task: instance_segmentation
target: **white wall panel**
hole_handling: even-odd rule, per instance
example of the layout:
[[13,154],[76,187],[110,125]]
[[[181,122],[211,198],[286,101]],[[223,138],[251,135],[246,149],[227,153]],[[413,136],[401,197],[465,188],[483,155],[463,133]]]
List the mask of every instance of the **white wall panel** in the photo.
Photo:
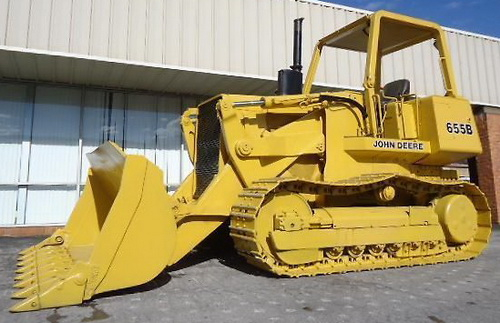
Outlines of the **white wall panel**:
[[7,16],[6,45],[10,46],[21,47],[27,47],[27,42],[28,30],[30,25],[29,21],[30,9],[30,0],[18,0],[14,1],[9,1],[9,11]]
[[72,2],[71,24],[70,31],[70,39],[69,41],[70,47],[69,51],[73,53],[86,55],[89,54],[91,22],[92,0],[80,0]]
[[27,195],[25,224],[31,225],[42,224],[56,224],[65,223],[68,219],[75,204],[77,197],[74,188],[57,188],[53,189],[41,188],[30,188]]
[[17,188],[9,187],[11,188],[0,186],[0,225],[12,225],[16,224],[17,210],[17,196],[18,192]]
[[492,48],[493,42],[491,41],[484,41],[484,76],[486,81],[486,85],[488,90],[488,102],[494,102],[498,100],[498,94],[500,94],[497,88],[497,75],[496,75],[490,71],[495,69],[495,63],[494,53]]
[[181,52],[180,59],[181,65],[189,67],[196,67],[198,50],[198,44],[199,40],[198,35],[199,31],[198,28],[198,21],[199,17],[198,12],[198,0],[182,0],[180,7],[181,16],[173,17],[181,27],[180,34],[181,34],[180,41]]
[[147,23],[146,18],[147,1],[130,1],[129,4],[130,9],[129,11],[128,34],[129,32],[128,49],[128,59],[134,61],[145,61],[146,35],[146,27]]
[[[326,83],[335,81],[334,74],[336,77],[338,71],[337,60],[333,49],[327,48],[322,52],[321,66],[324,70]],[[322,34],[325,35],[335,29],[335,11],[331,10],[322,10],[322,18],[321,18],[323,22],[322,27]]]
[[259,19],[257,8],[257,1],[251,0],[243,0],[243,23],[244,61],[244,73],[248,74],[259,75],[259,46],[263,46],[262,45],[258,37]]
[[89,90],[85,93],[82,118],[82,128],[81,136],[82,144],[80,182],[85,182],[90,165],[86,155],[96,149],[101,143],[105,141],[105,136],[109,130],[106,121],[109,111],[106,110],[106,92]]
[[[229,52],[229,61],[228,70],[237,73],[245,73],[245,28],[244,19],[245,13],[243,3],[244,0],[229,0],[229,27],[228,25],[229,33],[229,42],[226,44],[232,44],[226,48]],[[227,46],[222,43],[218,44],[218,46]]]
[[485,42],[482,40],[477,38],[473,38],[474,47],[476,56],[476,67],[479,88],[478,96],[479,94],[479,99],[486,98],[486,101],[489,101],[489,95],[487,83],[488,72],[485,63]]
[[256,46],[258,45],[258,64],[259,66],[258,75],[277,75],[277,71],[274,67],[273,42],[272,16],[271,7],[271,1],[257,1],[258,19],[255,24],[258,31],[257,35],[258,39]]
[[[311,39],[318,39],[322,37],[326,33],[324,33],[322,8],[318,6],[313,6],[315,7],[310,7],[310,12],[311,16],[310,17],[311,21],[307,23],[309,24],[311,30],[310,35],[311,35],[308,42],[312,45],[314,43]],[[326,80],[326,76],[327,72],[326,68],[326,64],[325,64],[318,68],[316,77],[322,80]],[[307,52],[312,54],[312,50],[309,46]]]
[[161,97],[158,101],[158,111],[156,131],[157,141],[156,163],[164,172],[164,182],[170,186],[175,186],[180,184],[182,180],[181,169],[181,143],[182,141],[180,125],[181,101],[181,97]]
[[78,149],[81,91],[77,89],[58,88],[39,86],[36,91],[33,123],[31,153],[29,173],[29,180],[32,182],[69,183],[76,182],[78,158]]
[[[100,56],[104,57],[108,56],[109,52],[108,50],[110,38],[109,32],[110,28],[109,21],[110,23],[111,5],[111,0],[93,0],[92,3],[91,14],[90,19],[91,23],[90,30],[90,55]],[[122,5],[128,5],[125,1],[121,1]]]
[[493,87],[491,99],[492,100],[488,102],[500,102],[500,73],[496,73],[496,71],[500,71],[500,42],[489,41],[490,52],[488,55],[491,60],[488,66],[488,75],[489,75],[488,79],[490,84],[493,84]]
[[[214,63],[213,68],[216,70],[230,70],[230,48],[223,44],[228,44],[231,40],[230,34],[232,28],[237,27],[230,24],[230,15],[228,14],[230,11],[230,2],[235,2],[232,0],[214,0],[213,27],[214,25],[213,36],[213,61]],[[241,27],[241,23],[237,25]]]
[[5,39],[7,27],[7,21],[9,10],[9,0],[0,0],[0,45],[5,45]]
[[197,59],[196,66],[206,69],[214,69],[214,41],[215,37],[214,30],[214,8],[212,0],[208,0],[199,2],[198,8],[193,7],[192,11],[198,10],[198,20],[191,22],[197,26],[197,34],[198,39],[196,48],[197,52]]
[[164,1],[162,0],[149,0],[148,3],[146,18],[147,27],[146,34],[147,34],[146,41],[145,56],[146,54],[145,60],[150,62],[157,63],[161,64],[163,59],[162,55],[163,45],[163,22],[164,15],[163,17],[164,7],[163,9]]
[[107,140],[113,141],[124,147],[127,153],[143,155],[166,171],[164,180],[172,192],[193,169],[181,136],[180,116],[183,109],[196,105],[200,99],[189,96],[163,96],[89,89],[20,84],[0,83],[0,163],[4,171],[0,173],[0,225],[65,223],[77,199],[77,188],[86,180],[89,164],[85,155]]
[[60,52],[67,52],[69,49],[69,44],[70,40],[72,5],[73,1],[63,0],[52,0],[51,11],[50,29],[49,42],[49,49]]
[[38,49],[48,49],[49,47],[50,24],[52,13],[51,15],[52,4],[52,0],[40,0],[38,1],[31,1],[29,26],[28,35],[28,47]]
[[155,162],[156,138],[157,114],[156,110],[157,98],[149,95],[145,95],[129,94],[128,97],[126,115],[126,122],[124,143],[127,154],[138,154],[146,156],[150,161]]
[[286,51],[292,51],[292,46],[287,46],[287,40],[284,21],[285,21],[285,9],[284,11],[285,2],[278,0],[272,0],[271,5],[270,16],[272,17],[271,24],[270,28],[272,36],[272,46],[269,50],[272,52],[273,60],[273,66],[271,67],[272,75],[277,75],[277,71],[286,67],[292,63],[287,61]]
[[123,1],[112,1],[111,4],[110,28],[109,51],[109,56],[114,58],[125,59],[127,58],[128,44],[128,28],[129,6],[123,5]]
[[17,183],[19,179],[21,148],[21,144],[23,136],[24,123],[26,110],[28,109],[27,97],[27,87],[23,85],[18,85],[2,84],[0,87],[0,163],[1,167],[0,176],[0,183],[7,184]]
[[164,20],[162,28],[166,31],[168,30],[168,32],[164,32],[164,45],[163,64],[181,65],[181,26],[179,19],[182,13],[180,1],[176,0],[165,0],[164,11]]
[[[240,73],[261,77],[263,81],[276,77],[278,70],[292,64],[292,28],[294,18],[305,17],[304,25],[303,64],[306,71],[314,43],[321,37],[368,13],[364,11],[331,4],[304,0],[155,0],[145,1],[123,0],[81,0],[75,1],[53,0],[18,0],[14,1],[0,0],[0,45],[5,40],[6,46],[80,54],[121,60],[126,66],[126,61],[161,64],[166,67],[194,68],[223,73]],[[447,29],[460,87],[464,95],[476,102],[500,105],[498,90],[500,82],[496,82],[494,88],[491,81],[500,73],[498,59],[487,65],[500,51],[500,39]],[[317,82],[337,87],[361,87],[365,61],[363,54],[341,51],[325,52],[325,61],[318,71]],[[432,72],[429,68],[437,64],[421,47],[410,52],[393,56],[395,61],[388,65],[387,76],[400,72],[402,68],[417,80],[413,88],[429,93],[441,91],[441,82],[437,74],[420,74],[419,67]],[[101,74],[94,72],[95,77],[87,79],[76,70],[76,65],[69,64],[60,69],[72,69],[71,73],[59,73],[54,80],[64,82],[71,74],[80,83],[100,84]],[[20,66],[19,78],[30,77],[47,80],[45,73],[37,69],[28,72]],[[112,86],[129,85],[114,77]],[[144,88],[151,85],[149,81],[135,86]],[[408,63],[423,60],[419,65]],[[140,79],[136,74],[131,79]],[[254,89],[262,86],[256,83]]]

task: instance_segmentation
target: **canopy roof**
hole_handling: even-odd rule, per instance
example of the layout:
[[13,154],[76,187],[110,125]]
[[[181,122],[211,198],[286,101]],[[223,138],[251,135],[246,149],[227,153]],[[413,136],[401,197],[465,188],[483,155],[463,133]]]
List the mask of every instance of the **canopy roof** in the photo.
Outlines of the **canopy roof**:
[[[433,38],[440,28],[438,25],[427,21],[382,11],[377,13],[380,17],[380,28],[379,49],[383,55],[388,54],[413,45]],[[361,52],[367,52],[368,41],[370,30],[371,15],[360,19],[321,39],[319,42],[324,46],[332,47]]]

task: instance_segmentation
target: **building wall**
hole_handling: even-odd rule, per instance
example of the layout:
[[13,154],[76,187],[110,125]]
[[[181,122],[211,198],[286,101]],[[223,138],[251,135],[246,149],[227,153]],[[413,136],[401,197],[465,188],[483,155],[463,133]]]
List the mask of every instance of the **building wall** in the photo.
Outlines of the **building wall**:
[[496,223],[500,223],[500,217],[498,211],[498,207],[500,204],[500,148],[497,143],[500,142],[500,110],[489,108],[480,108],[476,116],[476,120],[483,147],[483,154],[477,157],[476,161],[478,172],[478,180],[480,188],[486,195],[489,201],[490,206],[492,210],[492,220]]
[[183,108],[195,105],[200,99],[195,97],[145,94],[76,87],[58,87],[40,84],[12,83],[0,83],[0,164],[4,171],[0,172],[0,225],[31,225],[57,223],[65,223],[84,186],[89,165],[85,155],[106,140],[111,140],[124,147],[127,153],[144,155],[165,171],[165,182],[171,190],[176,188],[192,168],[181,138],[180,117]]
[[[0,46],[11,49],[45,51],[87,57],[112,59],[137,64],[155,64],[185,69],[198,69],[250,76],[267,79],[275,79],[278,71],[292,63],[292,19],[304,16],[304,64],[307,69],[314,43],[323,36],[370,12],[321,2],[301,0],[152,0],[146,1],[124,0],[82,0],[76,1],[54,0],[0,0]],[[466,97],[477,103],[500,106],[500,43],[499,39],[448,29],[448,35],[460,87]],[[436,52],[430,42],[393,55],[384,62],[384,82],[403,77],[411,79],[414,92],[421,95],[444,92]],[[331,49],[326,51],[324,61],[318,72],[317,82],[339,88],[358,88],[362,85],[364,54]],[[9,78],[18,78],[25,68],[43,69],[49,59],[39,58],[29,66],[16,66],[17,70],[8,66],[11,62],[0,62],[0,67]],[[43,76],[52,80],[70,79],[68,61],[61,61],[56,70]],[[105,77],[116,83],[109,86],[119,86],[124,76],[121,68],[111,75],[90,75],[88,82],[94,77]],[[141,85],[149,90],[159,90],[167,86],[160,81]]]
[[[183,148],[178,121],[182,109],[199,101],[196,96],[160,94],[166,91],[210,94],[214,87],[210,80],[218,80],[223,91],[234,82],[230,77],[221,82],[223,74],[240,76],[241,93],[258,93],[264,87],[256,83],[257,79],[274,80],[278,70],[290,66],[292,59],[292,19],[304,16],[304,64],[306,69],[315,40],[369,12],[321,2],[301,0],[80,0],[0,0],[0,92],[0,165],[9,171],[0,172],[0,226],[64,223],[83,187],[88,164],[84,155],[106,139],[115,140],[129,152],[145,155],[168,173],[165,179],[171,189],[176,187],[192,167]],[[477,103],[500,107],[500,39],[447,29],[457,79],[464,96]],[[383,76],[385,82],[407,77],[412,83],[412,91],[421,95],[444,92],[439,72],[438,59],[432,43],[428,42],[383,59]],[[364,54],[327,49],[318,72],[318,83],[339,88],[359,88],[363,79]],[[495,210],[498,200],[496,191],[499,166],[495,145],[500,129],[498,116],[487,114],[484,118],[483,144],[485,152],[478,160],[481,187],[485,190]],[[97,89],[95,85],[111,88],[131,88],[156,92],[148,93]],[[38,83],[13,83],[7,79],[32,79]],[[271,92],[276,83],[269,81],[265,88]],[[55,87],[49,83],[78,84]],[[186,90],[187,83],[200,91]],[[168,79],[161,73],[168,70],[171,75]],[[217,74],[218,78],[205,78],[211,74]],[[180,75],[186,70],[194,73]]]

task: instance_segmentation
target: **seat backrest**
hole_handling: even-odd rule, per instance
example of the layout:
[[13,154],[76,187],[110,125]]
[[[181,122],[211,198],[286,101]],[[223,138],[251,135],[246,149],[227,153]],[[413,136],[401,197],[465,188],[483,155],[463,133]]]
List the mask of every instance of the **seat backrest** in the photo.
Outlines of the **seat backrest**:
[[385,98],[383,99],[399,98],[410,93],[410,81],[406,79],[401,79],[389,83],[384,86],[383,89],[383,94]]

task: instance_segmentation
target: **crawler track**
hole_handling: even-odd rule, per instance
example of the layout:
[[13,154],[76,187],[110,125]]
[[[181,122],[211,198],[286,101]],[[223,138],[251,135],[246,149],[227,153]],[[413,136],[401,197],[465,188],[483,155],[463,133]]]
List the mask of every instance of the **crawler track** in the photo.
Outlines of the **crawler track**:
[[[378,174],[358,177],[343,181],[330,183],[307,181],[290,178],[277,178],[258,180],[240,194],[238,202],[232,207],[230,232],[238,252],[246,258],[248,262],[268,271],[281,275],[296,277],[301,276],[308,276],[355,271],[380,269],[451,262],[471,259],[479,255],[487,245],[491,230],[491,214],[485,197],[478,187],[468,182],[455,180],[433,179],[425,179],[392,174]],[[259,245],[254,228],[254,224],[265,201],[274,194],[283,191],[306,194],[329,195],[335,197],[340,197],[374,190],[389,184],[399,190],[404,190],[413,194],[425,193],[430,195],[441,196],[449,194],[464,194],[470,198],[478,212],[478,229],[472,241],[458,246],[446,246],[445,251],[440,254],[404,257],[397,257],[385,250],[380,254],[375,256],[367,252],[359,257],[351,257],[345,254],[337,259],[331,259],[325,256],[319,261],[297,265],[287,265]]]

